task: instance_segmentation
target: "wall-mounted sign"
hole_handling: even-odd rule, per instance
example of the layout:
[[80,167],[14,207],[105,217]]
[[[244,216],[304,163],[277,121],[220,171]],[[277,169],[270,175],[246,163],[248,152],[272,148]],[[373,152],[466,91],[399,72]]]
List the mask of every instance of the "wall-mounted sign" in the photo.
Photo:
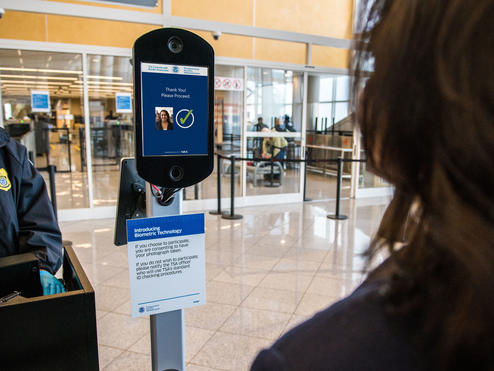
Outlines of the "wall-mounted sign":
[[205,250],[204,227],[204,214],[190,214],[183,215],[127,220],[128,255],[130,282],[131,310],[133,317],[137,317],[191,307],[205,304],[206,300],[205,291]]
[[223,77],[216,76],[215,79],[215,90],[220,90],[239,91],[243,91],[243,79],[239,78]]
[[131,93],[116,93],[115,96],[116,113],[132,113],[132,106]]
[[42,91],[32,90],[31,93],[31,106],[32,112],[50,112],[50,105],[49,92],[47,91]]

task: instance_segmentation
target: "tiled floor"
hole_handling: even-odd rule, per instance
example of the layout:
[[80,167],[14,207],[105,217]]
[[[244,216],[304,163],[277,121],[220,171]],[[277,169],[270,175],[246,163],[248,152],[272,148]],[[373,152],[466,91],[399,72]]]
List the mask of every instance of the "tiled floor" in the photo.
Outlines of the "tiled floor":
[[[388,200],[384,199],[342,201],[342,212],[351,217],[345,221],[333,221],[325,217],[334,210],[334,202],[291,204],[238,209],[244,219],[232,221],[206,214],[206,249],[207,305],[185,310],[186,354],[187,370],[247,370],[253,358],[261,348],[267,346],[290,328],[352,291],[362,280],[362,258],[358,255],[366,248],[370,237],[375,231]],[[70,240],[96,292],[96,301],[100,366],[104,370],[151,370],[149,323],[148,318],[133,319],[130,315],[129,284],[126,246],[116,248],[113,244],[113,219],[96,221],[66,222],[61,224],[65,240]]]

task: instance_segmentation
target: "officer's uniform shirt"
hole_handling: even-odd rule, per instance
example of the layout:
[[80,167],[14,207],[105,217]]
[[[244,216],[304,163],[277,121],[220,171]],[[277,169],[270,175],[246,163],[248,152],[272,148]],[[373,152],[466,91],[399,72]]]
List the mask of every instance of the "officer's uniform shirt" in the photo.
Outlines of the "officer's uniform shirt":
[[32,251],[40,260],[40,267],[54,274],[60,266],[62,261],[62,242],[61,233],[46,189],[46,185],[44,180],[27,158],[26,148],[9,137],[3,128],[0,128],[0,257],[8,256]]

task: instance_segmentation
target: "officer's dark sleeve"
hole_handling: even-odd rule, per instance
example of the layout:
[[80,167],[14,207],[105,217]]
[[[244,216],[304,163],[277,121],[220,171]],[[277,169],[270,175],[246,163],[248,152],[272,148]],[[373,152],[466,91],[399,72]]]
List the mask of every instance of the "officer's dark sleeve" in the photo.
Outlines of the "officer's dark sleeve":
[[19,239],[19,253],[32,252],[40,259],[40,268],[48,271],[53,274],[59,269],[62,262],[62,240],[61,233],[54,212],[53,208],[47,193],[45,181],[27,158],[25,149],[22,158],[22,174],[20,194],[18,205]]

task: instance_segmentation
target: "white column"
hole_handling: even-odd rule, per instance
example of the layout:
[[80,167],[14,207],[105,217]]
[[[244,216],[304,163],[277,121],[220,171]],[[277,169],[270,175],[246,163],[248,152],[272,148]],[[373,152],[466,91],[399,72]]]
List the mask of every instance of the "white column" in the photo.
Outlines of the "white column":
[[[360,166],[360,162],[352,162],[351,173],[351,192],[350,197],[355,199],[357,191],[359,186]],[[353,130],[353,142],[352,159],[360,159],[361,137],[359,129],[355,126]]]
[[[243,87],[243,119],[241,125],[241,156],[245,158],[247,155],[247,139],[246,135],[247,127],[247,109],[246,105],[247,105],[246,99],[247,71],[247,67],[243,65],[243,80],[244,78]],[[241,161],[241,185],[242,189],[241,194],[242,198],[246,196],[246,185],[247,181],[246,172],[246,161]]]
[[306,65],[312,65],[312,43],[308,42],[310,43],[306,43],[306,62],[305,60]]
[[92,161],[91,149],[90,118],[89,102],[88,89],[88,83],[87,76],[89,72],[87,64],[87,53],[82,53],[83,79],[83,86],[84,108],[85,137],[86,157],[86,166],[88,186],[88,193],[89,207],[93,209],[93,184]]
[[[304,72],[303,83],[303,91],[302,114],[301,139],[301,158],[305,160],[306,142],[307,118],[307,110],[308,88],[308,72]],[[303,198],[304,186],[304,175],[306,166],[306,162],[300,162],[300,180],[299,193],[302,199]]]

